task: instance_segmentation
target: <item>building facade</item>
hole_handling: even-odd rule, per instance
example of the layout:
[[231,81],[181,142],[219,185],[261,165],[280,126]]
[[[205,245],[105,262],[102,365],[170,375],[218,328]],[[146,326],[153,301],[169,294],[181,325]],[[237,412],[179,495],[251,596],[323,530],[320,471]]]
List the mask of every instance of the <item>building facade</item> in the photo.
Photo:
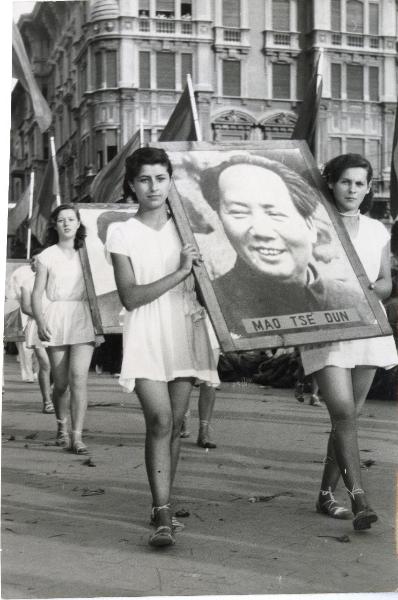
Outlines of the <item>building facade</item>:
[[[187,72],[192,75],[203,139],[216,141],[289,139],[311,74],[316,49],[323,48],[323,89],[317,133],[316,159],[319,165],[338,153],[350,151],[366,154],[374,166],[376,195],[380,201],[388,198],[389,172],[397,95],[397,0],[88,0],[68,2],[37,2],[32,13],[21,17],[18,23],[37,79],[54,115],[53,125],[63,201],[87,201],[91,180],[143,124],[146,143],[157,140],[184,88]],[[49,155],[48,134],[42,135],[35,124],[29,98],[18,83],[12,93],[12,121],[10,175],[10,201],[16,201],[28,183],[30,169],[34,167],[40,177]]]

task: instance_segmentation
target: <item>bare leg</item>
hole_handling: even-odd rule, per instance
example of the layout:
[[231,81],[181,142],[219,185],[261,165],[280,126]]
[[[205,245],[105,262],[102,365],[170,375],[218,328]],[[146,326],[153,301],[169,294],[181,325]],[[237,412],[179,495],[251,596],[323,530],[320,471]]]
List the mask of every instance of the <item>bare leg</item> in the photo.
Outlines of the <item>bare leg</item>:
[[50,378],[51,368],[49,358],[47,353],[44,348],[35,348],[34,350],[39,366],[38,379],[42,397],[43,403],[43,412],[48,412],[46,413],[54,412],[51,396],[51,387]]
[[189,400],[192,389],[192,380],[180,378],[168,383],[168,386],[172,412],[173,420],[173,427],[171,439],[171,487],[173,483],[178,463],[180,448],[180,433],[183,420],[189,404]]
[[69,357],[69,346],[55,346],[53,347],[48,347],[48,352],[54,384],[53,389],[53,400],[58,428],[56,444],[65,447],[69,447],[69,436],[67,430],[67,420],[69,404],[68,391]]
[[216,392],[214,387],[202,383],[200,386],[200,392],[198,405],[199,413],[199,431],[197,443],[200,447],[207,448],[216,448],[216,444],[210,439],[209,427],[211,420],[216,398]]
[[[332,426],[332,438],[336,459],[346,487],[351,497],[353,511],[356,516],[354,520],[354,529],[362,529],[370,527],[370,523],[375,521],[378,517],[368,507],[362,485],[357,435],[356,408],[353,385],[353,377],[350,369],[343,369],[338,367],[330,366],[323,369],[317,373],[317,378],[330,415]],[[365,381],[369,381],[371,375],[367,374],[362,377],[359,373],[355,378],[358,388],[365,390]]]
[[70,390],[70,403],[72,427],[72,449],[79,454],[87,453],[87,448],[82,441],[82,435],[84,420],[87,408],[87,384],[89,368],[94,348],[94,344],[75,344],[70,347],[69,376],[68,375]]
[[[351,371],[352,379],[352,385],[355,405],[356,417],[360,415],[373,380],[375,375],[376,369],[372,367],[356,367]],[[330,435],[328,441],[327,454],[325,460],[325,465],[321,485],[321,490],[326,490],[330,489],[332,492],[336,489],[340,476],[340,470],[336,460],[333,444],[332,435]]]

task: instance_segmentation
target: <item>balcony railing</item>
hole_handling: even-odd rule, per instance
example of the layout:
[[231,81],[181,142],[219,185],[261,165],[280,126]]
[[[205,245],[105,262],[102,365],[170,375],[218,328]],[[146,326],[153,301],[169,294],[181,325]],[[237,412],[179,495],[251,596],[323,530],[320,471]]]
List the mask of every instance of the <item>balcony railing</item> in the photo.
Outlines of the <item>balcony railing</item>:
[[274,44],[279,46],[288,46],[290,45],[291,37],[289,33],[276,33],[274,32],[273,36],[274,40]]
[[147,17],[138,19],[138,32],[145,33],[167,35],[193,35],[194,31],[194,23],[186,19],[178,20],[174,19],[156,18],[152,19]]
[[383,47],[383,39],[379,37],[375,36],[371,36],[364,34],[337,33],[331,32],[331,44],[335,46],[344,46],[352,48],[375,49],[379,49]]
[[225,42],[240,43],[241,43],[241,33],[240,29],[224,29],[223,34],[223,38]]
[[353,47],[364,47],[364,39],[362,35],[347,35],[347,45]]

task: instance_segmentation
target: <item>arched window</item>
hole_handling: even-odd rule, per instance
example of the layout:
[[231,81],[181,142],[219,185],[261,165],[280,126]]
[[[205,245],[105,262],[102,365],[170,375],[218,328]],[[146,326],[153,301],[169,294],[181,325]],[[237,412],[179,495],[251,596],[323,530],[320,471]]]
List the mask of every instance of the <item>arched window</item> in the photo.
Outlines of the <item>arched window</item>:
[[347,7],[346,24],[347,32],[352,33],[363,33],[364,29],[364,12],[363,3],[358,0],[347,0]]

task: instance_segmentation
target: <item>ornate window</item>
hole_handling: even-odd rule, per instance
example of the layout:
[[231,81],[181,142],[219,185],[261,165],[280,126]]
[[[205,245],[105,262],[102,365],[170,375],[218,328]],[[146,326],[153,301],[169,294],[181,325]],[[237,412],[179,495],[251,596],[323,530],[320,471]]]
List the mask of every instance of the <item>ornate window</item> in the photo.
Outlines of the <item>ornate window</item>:
[[224,27],[240,28],[240,0],[223,0],[222,7],[222,22]]
[[335,99],[341,98],[342,92],[342,65],[338,63],[331,63],[331,86],[332,98],[337,98]]
[[172,89],[174,90],[176,86],[175,81],[175,54],[171,52],[158,52],[156,56],[157,88],[160,89]]
[[331,27],[332,31],[340,32],[341,30],[341,0],[331,0]]
[[241,96],[241,65],[240,61],[234,60],[223,60],[222,79],[222,83],[223,89],[222,94],[225,96]]
[[151,87],[150,76],[150,51],[140,51],[139,54],[139,87],[142,89],[148,89]]
[[347,65],[347,98],[351,100],[363,100],[364,96],[364,92],[363,73],[364,70],[362,65]]
[[291,65],[287,63],[272,63],[273,94],[273,98],[278,99],[290,99],[291,95]]
[[346,9],[346,26],[347,32],[354,33],[364,33],[364,10],[363,3],[358,0],[347,0]]
[[280,31],[290,31],[290,0],[272,0],[272,26],[273,30]]

